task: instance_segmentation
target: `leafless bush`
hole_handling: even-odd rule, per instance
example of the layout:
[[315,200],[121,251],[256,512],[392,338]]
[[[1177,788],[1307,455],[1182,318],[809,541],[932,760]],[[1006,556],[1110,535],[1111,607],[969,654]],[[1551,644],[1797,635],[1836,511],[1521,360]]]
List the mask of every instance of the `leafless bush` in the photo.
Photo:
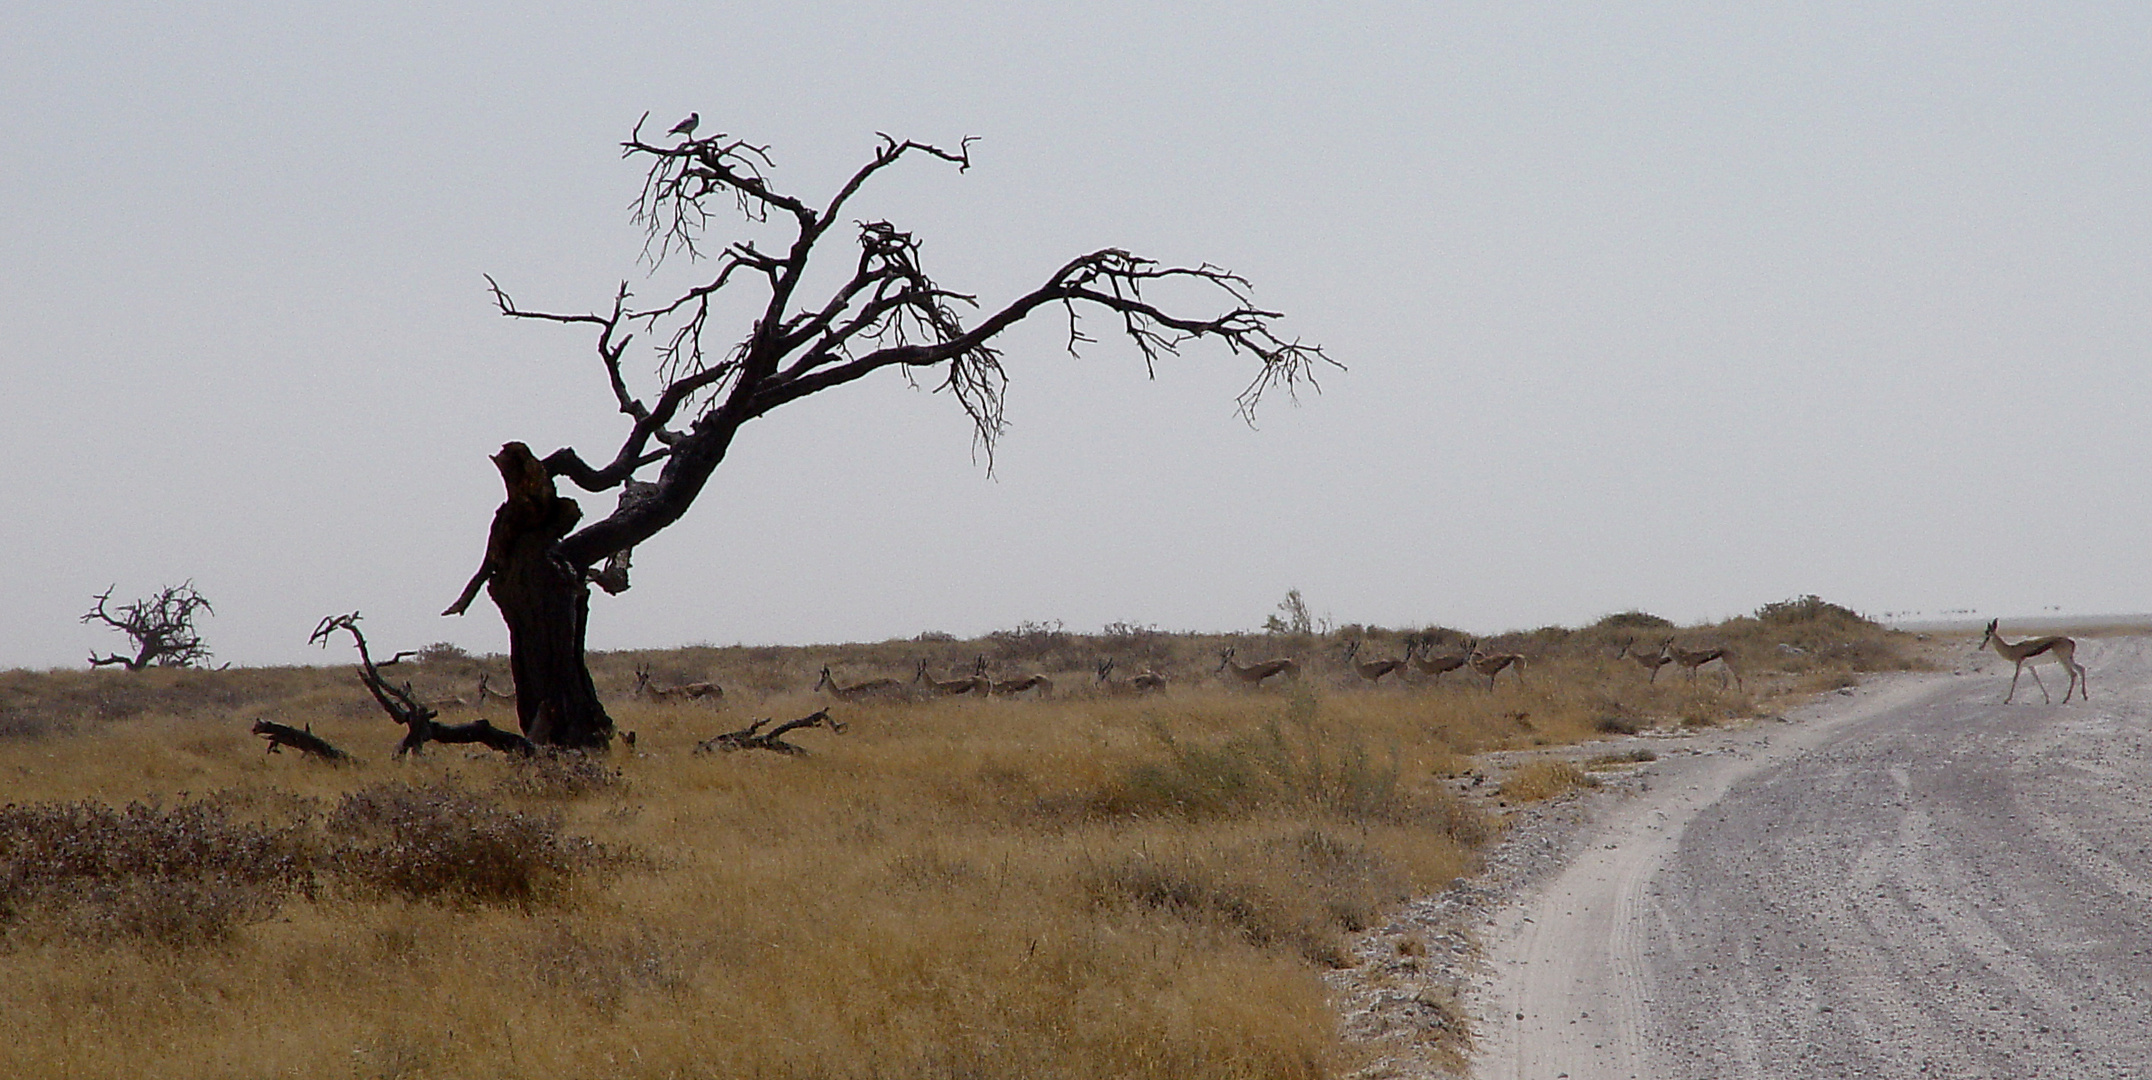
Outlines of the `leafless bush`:
[[173,945],[191,945],[222,940],[240,925],[269,916],[292,891],[312,893],[316,883],[317,852],[302,822],[280,827],[235,821],[222,804],[206,799],[165,809],[134,802],[122,810],[89,803],[13,805],[0,809],[0,932],[12,937],[49,932],[68,938],[104,941],[132,937]]
[[95,597],[95,607],[80,617],[83,623],[100,623],[129,637],[136,652],[133,657],[117,654],[99,657],[94,654],[87,661],[94,667],[121,665],[134,672],[150,665],[184,667],[208,660],[211,653],[202,641],[194,622],[200,613],[214,614],[209,601],[194,588],[191,580],[180,585],[166,587],[155,597],[138,600],[115,609],[107,608],[116,586]]
[[1808,594],[1792,599],[1765,604],[1758,609],[1755,617],[1762,622],[1778,624],[1820,622],[1877,626],[1872,621],[1852,610],[1823,600],[1818,595]]
[[1041,663],[1054,659],[1065,659],[1073,640],[1059,619],[1048,622],[1022,622],[1012,629],[991,631],[988,640],[996,646],[995,650],[1002,660]]
[[620,858],[589,839],[563,834],[558,816],[518,812],[446,780],[427,787],[390,781],[347,794],[328,820],[329,831],[341,840],[338,853],[340,872],[363,890],[410,899],[527,905],[560,900],[574,880],[587,874],[607,875],[619,868]]

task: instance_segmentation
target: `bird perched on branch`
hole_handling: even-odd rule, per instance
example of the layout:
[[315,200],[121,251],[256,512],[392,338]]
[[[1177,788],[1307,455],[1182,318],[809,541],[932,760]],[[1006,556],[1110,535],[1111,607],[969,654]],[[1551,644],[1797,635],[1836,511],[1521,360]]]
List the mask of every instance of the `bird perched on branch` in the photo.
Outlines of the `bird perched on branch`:
[[699,123],[699,113],[691,112],[688,116],[673,127],[667,134],[684,136],[692,138],[693,134]]

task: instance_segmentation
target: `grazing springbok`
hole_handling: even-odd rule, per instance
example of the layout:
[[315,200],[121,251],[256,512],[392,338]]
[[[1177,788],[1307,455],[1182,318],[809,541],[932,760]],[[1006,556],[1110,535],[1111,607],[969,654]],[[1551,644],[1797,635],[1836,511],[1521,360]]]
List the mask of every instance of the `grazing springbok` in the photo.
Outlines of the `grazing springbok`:
[[1167,687],[1167,681],[1163,676],[1148,668],[1126,680],[1115,680],[1111,674],[1115,661],[1109,658],[1097,664],[1097,680],[1110,696],[1133,696],[1164,692]]
[[1734,683],[1744,689],[1740,674],[1731,662],[1730,655],[1724,647],[1697,651],[1683,650],[1673,645],[1673,641],[1670,637],[1662,646],[1662,652],[1673,661],[1679,663],[1689,670],[1690,675],[1693,680],[1702,666],[1717,661],[1722,667],[1721,675],[1722,689],[1726,683],[1726,674],[1731,673]]
[[1292,658],[1279,658],[1248,666],[1239,665],[1235,660],[1235,648],[1229,647],[1220,652],[1221,661],[1218,670],[1219,674],[1230,674],[1231,680],[1245,686],[1259,686],[1264,680],[1280,675],[1295,679],[1299,678],[1299,665]]
[[2088,700],[2086,669],[2074,660],[2076,642],[2067,636],[2050,636],[2024,639],[2015,643],[2007,642],[1998,631],[1999,618],[1987,624],[1980,648],[1987,648],[1991,643],[1994,651],[2015,664],[2012,681],[2004,703],[2011,703],[2019,676],[2030,663],[2045,701],[2053,703],[2038,673],[2037,664],[2044,662],[2060,663],[2069,674],[2070,684],[2066,689],[2064,703],[2068,703],[2073,687],[2083,700]]
[[1655,684],[1657,674],[1666,665],[1674,662],[1674,657],[1670,655],[1664,645],[1656,652],[1634,651],[1634,637],[1623,639],[1616,655],[1617,660],[1625,658],[1632,660],[1650,672],[1649,682]]
[[1523,683],[1527,657],[1517,653],[1482,653],[1476,639],[1467,643],[1468,664],[1478,673],[1488,678],[1490,693],[1494,690],[1497,676],[1504,670],[1512,670],[1519,684]]

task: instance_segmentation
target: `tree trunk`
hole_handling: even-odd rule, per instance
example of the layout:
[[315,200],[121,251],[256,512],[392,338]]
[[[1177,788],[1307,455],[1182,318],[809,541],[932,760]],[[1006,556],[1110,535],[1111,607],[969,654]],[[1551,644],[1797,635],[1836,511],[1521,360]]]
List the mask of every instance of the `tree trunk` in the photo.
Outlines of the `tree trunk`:
[[599,699],[584,656],[589,596],[582,572],[561,556],[557,545],[581,517],[575,501],[558,495],[544,465],[522,443],[509,443],[494,458],[509,492],[495,516],[487,553],[487,589],[508,627],[519,720],[524,735],[535,744],[579,748],[605,748],[614,733],[613,723]]

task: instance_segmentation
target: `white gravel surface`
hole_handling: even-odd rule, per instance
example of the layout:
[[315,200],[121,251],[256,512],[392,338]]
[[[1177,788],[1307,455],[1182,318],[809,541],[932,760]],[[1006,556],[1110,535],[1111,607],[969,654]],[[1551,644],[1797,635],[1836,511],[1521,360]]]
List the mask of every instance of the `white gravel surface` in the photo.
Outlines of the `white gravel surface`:
[[[1999,703],[2011,669],[1991,654],[1954,672],[1885,677],[1774,722],[1658,744],[1662,757],[1607,793],[1534,812],[1497,851],[1491,878],[1415,905],[1362,943],[1362,968],[1338,978],[1352,1032],[1397,1034],[1441,1011],[1443,980],[1471,970],[1475,935],[1486,952],[1456,1011],[1471,1016],[1479,1040],[1472,1075],[1488,1080],[1870,1077],[2152,1077],[2152,675],[2152,637],[2086,639],[2078,655],[2091,671],[2091,702],[2046,706],[2028,680],[2013,706]],[[1395,941],[1433,934],[1425,959],[1396,954]],[[1375,1072],[1426,1075],[1408,1052]]]

